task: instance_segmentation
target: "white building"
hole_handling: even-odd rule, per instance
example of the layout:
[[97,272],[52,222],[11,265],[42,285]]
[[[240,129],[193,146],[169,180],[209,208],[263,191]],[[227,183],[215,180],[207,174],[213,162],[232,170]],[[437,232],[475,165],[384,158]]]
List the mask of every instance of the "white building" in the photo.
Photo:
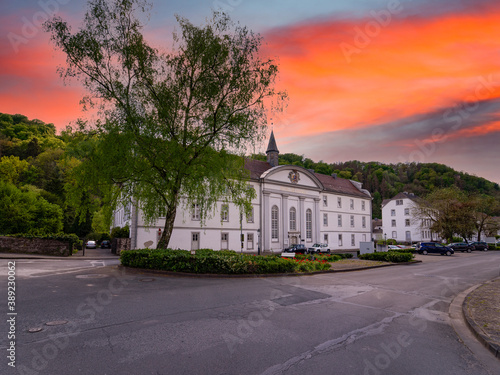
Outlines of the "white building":
[[[242,219],[240,229],[240,213],[236,205],[218,203],[216,213],[201,226],[199,214],[195,206],[193,212],[178,210],[174,225],[169,247],[189,250],[202,248],[240,250],[249,252],[266,251],[280,252],[291,244],[302,243],[308,247],[317,242],[328,243],[333,250],[344,250],[359,249],[359,243],[371,241],[371,194],[362,188],[361,183],[336,177],[319,174],[301,167],[290,165],[278,165],[278,151],[273,133],[272,132],[267,152],[267,162],[247,159],[245,167],[250,173],[250,183],[258,194],[253,201],[253,214]],[[156,224],[149,227],[145,225],[140,211],[132,207],[128,216],[124,209],[115,211],[114,226],[130,225],[131,240],[132,248],[156,247],[160,234],[164,227],[165,220],[160,218]]]
[[408,243],[426,241],[438,241],[438,236],[429,229],[431,222],[415,219],[412,215],[418,198],[412,193],[403,192],[398,194],[391,199],[384,200],[382,203],[382,226],[384,239],[394,239],[399,242],[406,242]]

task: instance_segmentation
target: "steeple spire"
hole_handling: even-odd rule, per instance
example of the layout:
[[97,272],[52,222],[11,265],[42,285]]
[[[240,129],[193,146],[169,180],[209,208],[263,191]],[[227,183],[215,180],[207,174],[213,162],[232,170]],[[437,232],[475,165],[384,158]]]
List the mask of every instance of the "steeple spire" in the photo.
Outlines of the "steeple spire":
[[266,152],[267,156],[267,162],[273,167],[274,167],[279,165],[278,160],[279,151],[277,147],[275,139],[273,130],[272,130],[267,150]]

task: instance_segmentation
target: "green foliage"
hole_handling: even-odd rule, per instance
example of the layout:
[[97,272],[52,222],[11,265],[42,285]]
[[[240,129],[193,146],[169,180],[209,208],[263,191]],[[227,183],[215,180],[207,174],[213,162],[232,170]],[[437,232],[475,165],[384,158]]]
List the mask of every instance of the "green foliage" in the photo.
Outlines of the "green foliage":
[[116,227],[112,228],[110,236],[112,237],[110,238],[129,238],[130,236],[130,230],[128,225],[127,225],[123,227]]
[[461,237],[455,237],[455,236],[451,238],[451,242],[449,243],[453,243],[462,242],[465,240]]
[[407,262],[411,261],[414,257],[413,254],[406,252],[402,253],[395,251],[397,252],[388,251],[390,252],[380,252],[364,254],[359,255],[358,258],[364,260],[370,260],[390,262],[394,263]]
[[38,234],[57,233],[63,230],[63,211],[59,206],[48,202],[40,196],[37,192],[28,190],[22,190],[11,184],[0,181],[0,210],[3,214],[0,217],[0,233],[5,234],[25,233]]
[[28,162],[24,160],[20,160],[19,157],[10,155],[12,156],[5,156],[0,159],[0,180],[8,183],[16,184],[20,181],[22,174],[27,172],[30,166]]
[[308,259],[309,260],[314,260],[312,259],[324,261],[325,260],[328,262],[334,262],[343,259],[349,259],[353,257],[353,254],[349,253],[341,253],[339,254],[295,254],[295,259],[302,260]]

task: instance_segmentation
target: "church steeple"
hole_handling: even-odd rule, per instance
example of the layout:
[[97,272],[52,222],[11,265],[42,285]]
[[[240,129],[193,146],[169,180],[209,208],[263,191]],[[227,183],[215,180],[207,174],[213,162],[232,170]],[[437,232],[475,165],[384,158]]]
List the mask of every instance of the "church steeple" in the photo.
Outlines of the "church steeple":
[[273,131],[272,130],[267,150],[266,152],[267,156],[267,162],[273,167],[274,167],[279,165],[278,159],[279,151],[277,147]]

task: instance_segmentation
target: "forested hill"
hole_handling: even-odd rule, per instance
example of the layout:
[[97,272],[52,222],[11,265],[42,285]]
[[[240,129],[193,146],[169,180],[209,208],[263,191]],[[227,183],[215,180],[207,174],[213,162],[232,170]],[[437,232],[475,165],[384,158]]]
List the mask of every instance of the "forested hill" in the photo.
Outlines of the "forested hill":
[[[374,199],[373,204],[373,217],[381,218],[381,204],[383,199],[391,198],[400,192],[411,192],[422,198],[437,189],[455,186],[468,193],[475,194],[485,194],[500,199],[500,188],[498,184],[476,176],[457,171],[445,165],[434,163],[409,163],[385,164],[378,162],[368,162],[352,161],[329,164],[322,161],[316,162],[299,155],[289,153],[279,155],[279,161],[280,165],[290,164],[312,169],[317,173],[329,175],[336,172],[339,177],[358,181],[363,183],[363,187],[371,192]],[[252,156],[258,159],[266,160],[264,154]]]

